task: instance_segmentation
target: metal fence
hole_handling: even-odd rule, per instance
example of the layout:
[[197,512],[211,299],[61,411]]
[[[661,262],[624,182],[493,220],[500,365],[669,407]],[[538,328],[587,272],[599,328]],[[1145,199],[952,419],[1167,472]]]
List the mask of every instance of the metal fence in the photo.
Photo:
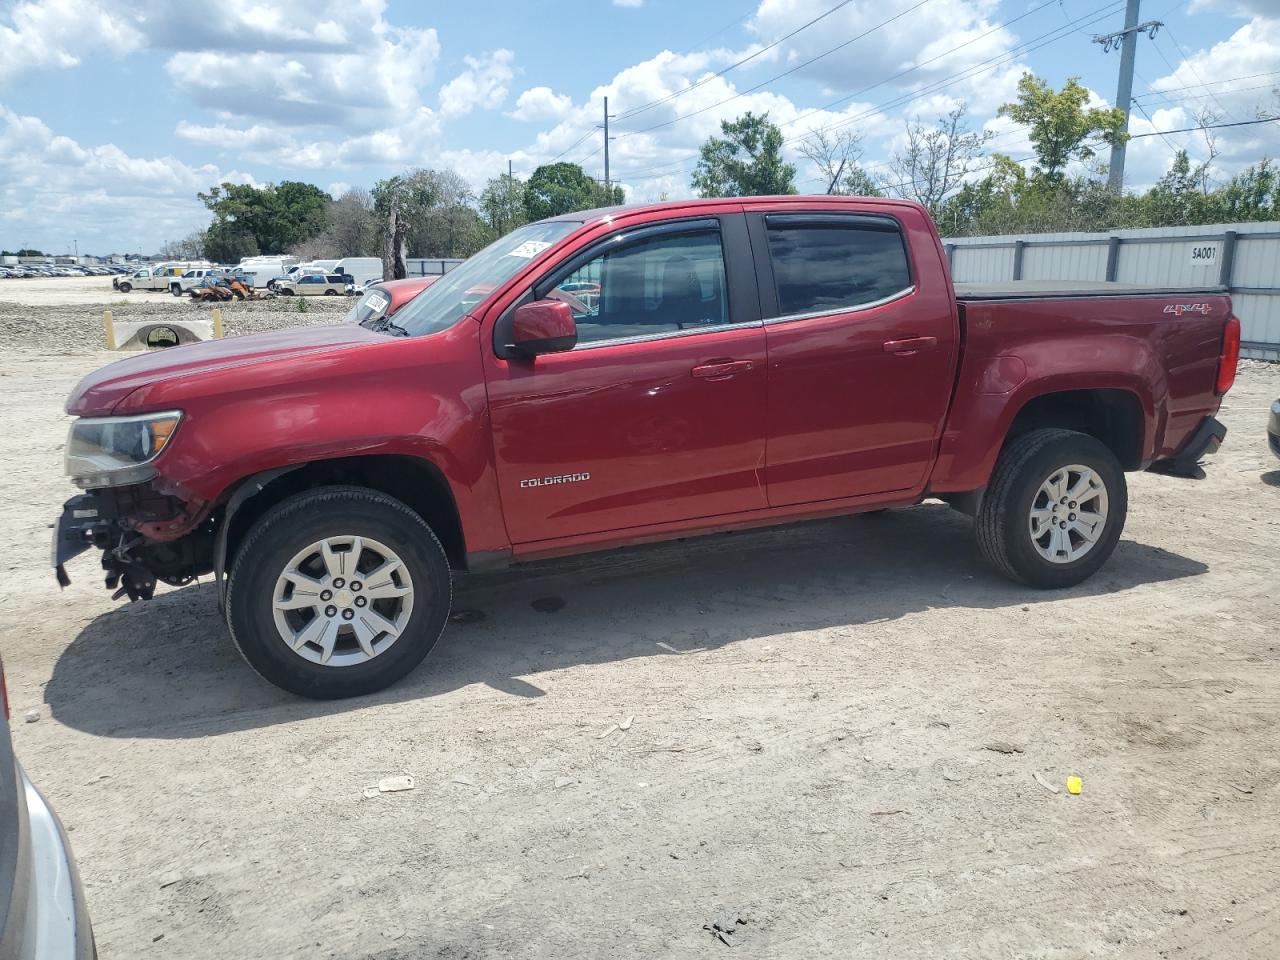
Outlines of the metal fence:
[[406,258],[406,277],[414,277],[437,276],[442,275],[462,263],[463,259],[437,258]]
[[1179,289],[1216,286],[1231,294],[1235,313],[1241,319],[1243,353],[1247,356],[1280,360],[1280,222],[1267,222],[1117,231],[1110,233],[1073,233],[961,238],[943,240],[954,278],[958,282],[993,282],[1015,280],[1104,281]]

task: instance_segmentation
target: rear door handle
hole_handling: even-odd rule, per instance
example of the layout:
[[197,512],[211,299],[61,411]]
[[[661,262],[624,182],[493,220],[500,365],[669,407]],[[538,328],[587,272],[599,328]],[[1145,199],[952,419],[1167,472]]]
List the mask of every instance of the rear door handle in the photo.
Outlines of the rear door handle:
[[692,368],[691,373],[694,378],[717,380],[727,379],[738,373],[750,371],[754,365],[752,360],[724,360],[722,361],[715,361]]
[[936,337],[927,336],[887,341],[883,344],[883,352],[904,355],[911,355],[921,350],[935,348],[938,342]]

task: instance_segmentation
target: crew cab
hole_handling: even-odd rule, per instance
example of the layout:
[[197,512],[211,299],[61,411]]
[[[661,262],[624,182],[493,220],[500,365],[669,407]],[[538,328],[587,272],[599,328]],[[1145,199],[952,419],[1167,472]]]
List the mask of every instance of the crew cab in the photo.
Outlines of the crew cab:
[[201,284],[207,276],[211,278],[219,276],[221,272],[215,268],[193,268],[183,272],[180,277],[170,278],[168,288],[172,295],[177,296],[187,293],[193,288]]
[[1114,286],[954,288],[939,236],[923,207],[904,201],[837,196],[691,200],[575,213],[520,227],[443,276],[392,317],[205,342],[121,360],[83,379],[70,396],[66,473],[84,492],[67,502],[55,533],[54,564],[64,585],[66,561],[90,547],[101,549],[108,587],[135,600],[212,573],[233,640],[248,662],[271,683],[313,698],[343,697],[376,691],[409,673],[434,646],[450,615],[452,570],[477,571],[549,557],[943,499],[972,517],[980,551],[999,573],[1033,588],[1067,587],[1088,578],[1111,556],[1127,516],[1126,470],[1193,476],[1226,433],[1214,416],[1235,375],[1240,331],[1228,297],[1213,291],[1156,291]]

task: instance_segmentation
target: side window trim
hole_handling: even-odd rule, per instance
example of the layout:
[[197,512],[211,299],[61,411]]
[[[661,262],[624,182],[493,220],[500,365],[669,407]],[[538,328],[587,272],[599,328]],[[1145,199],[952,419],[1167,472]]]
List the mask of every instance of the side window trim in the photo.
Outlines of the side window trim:
[[[746,214],[757,279],[763,322],[765,326],[844,314],[849,314],[877,308],[914,294],[918,288],[911,253],[903,226],[897,218],[886,214],[815,212],[789,213],[750,212]],[[782,314],[779,305],[768,237],[768,225],[787,226],[819,225],[833,227],[836,223],[869,226],[897,233],[902,242],[908,270],[908,284],[900,290],[871,302],[819,311]]]
[[753,243],[748,239],[746,219],[743,213],[735,212],[711,216],[671,221],[629,229],[622,229],[597,241],[542,276],[505,310],[494,326],[494,347],[498,358],[509,359],[501,344],[501,334],[515,309],[524,304],[544,297],[568,276],[605,252],[609,244],[646,240],[656,236],[689,234],[715,230],[720,238],[730,317],[739,316],[743,318],[727,323],[676,331],[667,331],[581,342],[571,352],[576,353],[600,348],[713,333],[762,325],[762,304],[759,298],[759,287],[748,264],[752,262]]

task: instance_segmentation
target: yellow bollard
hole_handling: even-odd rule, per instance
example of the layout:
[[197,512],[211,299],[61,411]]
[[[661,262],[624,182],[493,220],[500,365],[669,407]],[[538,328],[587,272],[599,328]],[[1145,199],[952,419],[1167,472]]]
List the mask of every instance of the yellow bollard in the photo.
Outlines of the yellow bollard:
[[212,335],[214,339],[220,339],[223,337],[222,316],[220,308],[214,308],[212,312]]
[[116,345],[112,311],[106,310],[103,315],[104,332],[106,349],[112,351],[116,350]]

